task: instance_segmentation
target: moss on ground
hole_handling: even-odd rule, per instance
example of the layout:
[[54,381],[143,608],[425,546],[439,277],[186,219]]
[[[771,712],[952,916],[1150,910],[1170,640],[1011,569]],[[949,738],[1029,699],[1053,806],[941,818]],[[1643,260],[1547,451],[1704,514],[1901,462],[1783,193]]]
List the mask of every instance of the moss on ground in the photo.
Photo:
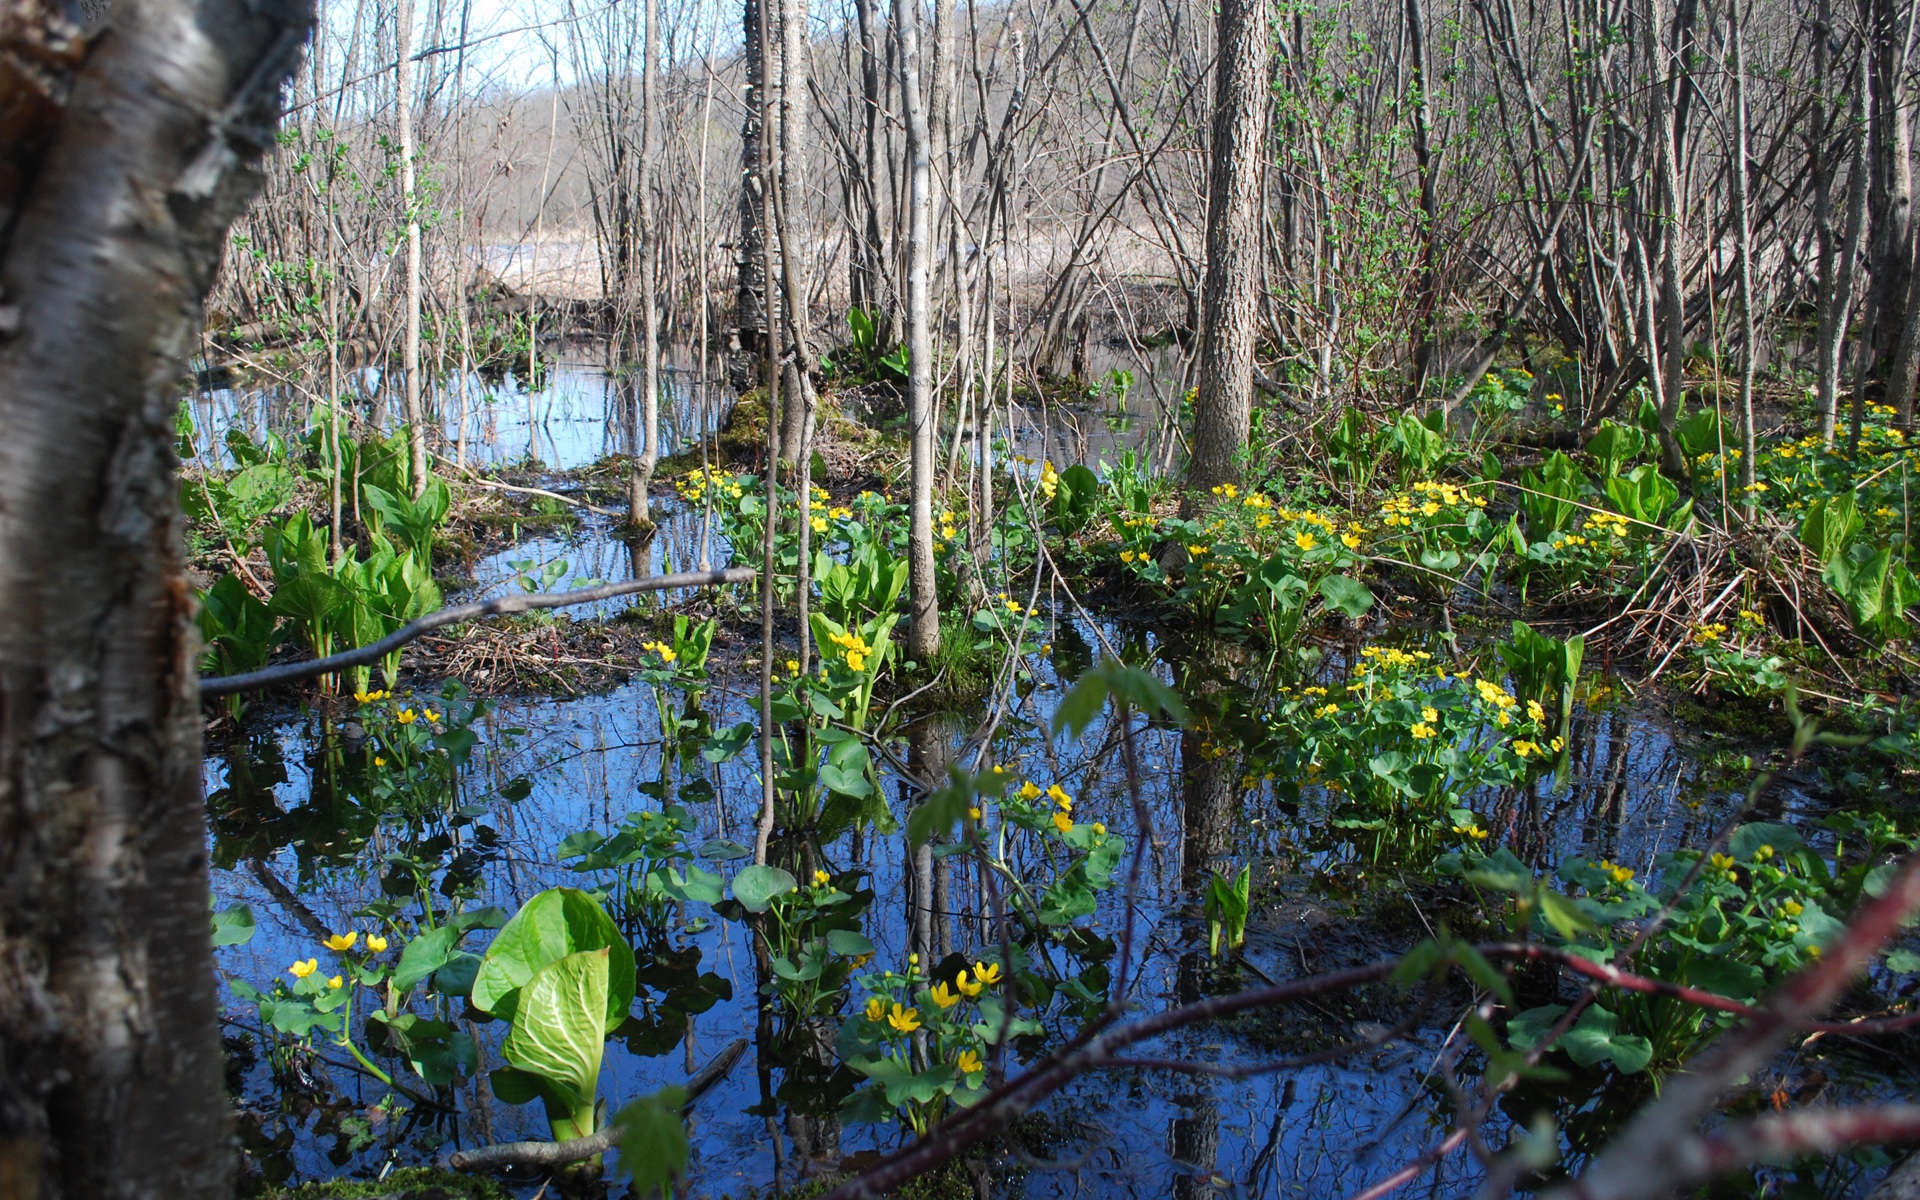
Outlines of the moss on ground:
[[512,1200],[511,1194],[493,1180],[432,1167],[403,1168],[377,1180],[340,1179],[304,1183],[290,1187],[268,1189],[260,1200]]

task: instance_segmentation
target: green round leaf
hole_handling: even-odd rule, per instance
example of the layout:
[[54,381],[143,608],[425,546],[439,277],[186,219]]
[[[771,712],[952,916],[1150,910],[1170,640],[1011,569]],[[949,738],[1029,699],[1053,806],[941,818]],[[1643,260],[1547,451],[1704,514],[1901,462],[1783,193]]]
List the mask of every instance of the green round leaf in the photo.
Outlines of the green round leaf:
[[780,867],[754,865],[744,868],[732,881],[733,896],[748,912],[757,913],[766,911],[774,898],[794,891],[798,885],[793,875]]

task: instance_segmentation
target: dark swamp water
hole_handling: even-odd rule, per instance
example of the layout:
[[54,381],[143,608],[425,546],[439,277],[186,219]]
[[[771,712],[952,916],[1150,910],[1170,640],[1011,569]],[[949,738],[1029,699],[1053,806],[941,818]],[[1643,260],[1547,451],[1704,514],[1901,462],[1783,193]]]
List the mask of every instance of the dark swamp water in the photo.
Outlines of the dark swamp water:
[[[561,860],[562,842],[583,830],[610,831],[630,814],[683,805],[700,866],[730,877],[759,817],[760,782],[753,750],[716,764],[663,739],[658,706],[686,703],[635,681],[587,696],[496,696],[471,728],[478,742],[445,803],[407,815],[375,803],[350,711],[263,705],[209,734],[205,776],[212,818],[216,908],[247,904],[258,925],[251,941],[219,950],[222,978],[264,988],[333,932],[375,928],[361,912],[384,901],[417,919],[420,904],[513,910],[542,888],[583,883]],[[1202,677],[1210,698],[1255,692],[1259,669],[1229,645],[1178,639],[1149,624],[1094,616],[1044,595],[1045,650],[985,700],[917,715],[896,752],[913,767],[968,757],[991,716],[993,763],[1075,797],[1074,820],[1104,822],[1139,859],[1138,888],[1102,892],[1087,941],[1049,951],[1100,991],[1131,951],[1130,1002],[1136,1014],[1395,954],[1428,935],[1431,873],[1382,861],[1326,819],[1326,794],[1309,786],[1297,799],[1246,762],[1224,786],[1201,737],[1136,717],[1124,730],[1106,713],[1075,740],[1049,737],[1054,707],[1106,641],[1179,689]],[[1232,1083],[1137,1068],[1081,1077],[1027,1118],[993,1157],[993,1194],[1040,1197],[1344,1196],[1388,1175],[1445,1135],[1453,1105],[1430,1077],[1461,1005],[1443,1002],[1408,1038],[1333,1063]],[[687,1196],[741,1196],[863,1161],[909,1137],[900,1127],[839,1122],[799,1038],[760,1014],[761,969],[744,925],[692,903],[635,940],[642,976],[634,1018],[610,1039],[599,1092],[614,1105],[684,1079],[738,1038],[748,1052],[691,1111]],[[1658,854],[1694,844],[1737,811],[1748,776],[1724,766],[1725,749],[1605,679],[1588,680],[1572,724],[1569,776],[1474,806],[1501,815],[1500,837],[1541,864],[1578,853],[1647,870]],[[499,1103],[482,1074],[439,1092],[436,1105],[381,1106],[389,1091],[322,1035],[312,1055],[271,1055],[255,1007],[227,991],[224,1011],[251,1154],[269,1180],[376,1174],[463,1147],[549,1135],[540,1106]],[[536,459],[559,472],[623,450],[615,387],[591,363],[560,364],[532,395],[507,384],[468,421],[466,452],[481,465]],[[547,564],[566,563],[552,587],[693,566],[705,542],[717,566],[728,548],[671,499],[642,564],[597,516],[486,556],[461,599],[513,590]],[[1356,1038],[1399,1019],[1403,997],[1374,991],[1327,995],[1258,1019],[1191,1027],[1138,1048],[1143,1057],[1243,1066]],[[861,921],[878,966],[904,964],[911,947],[913,866],[904,831],[851,830],[830,838],[775,842],[775,857],[803,878],[817,867],[871,900]],[[1015,453],[1068,460],[1091,440],[1087,460],[1139,439],[1162,400],[1140,386],[1132,406],[1020,431]],[[966,857],[936,861],[934,945],[974,956],[988,948],[986,881]],[[714,676],[693,715],[714,731],[757,718],[753,675],[727,666],[758,647],[743,610],[716,643]],[[1210,959],[1197,895],[1210,874],[1253,866],[1255,909],[1241,958]],[[1576,1154],[1582,1126],[1606,1122],[1644,1095],[1632,1081],[1581,1079],[1529,1102],[1554,1106]],[[223,428],[266,429],[286,420],[293,398],[235,392],[199,396],[195,420],[209,451]],[[1416,1181],[1408,1194],[1469,1194],[1481,1172],[1459,1152]],[[1775,784],[1768,812],[1786,820],[1819,812],[1826,802],[1809,777]],[[671,449],[714,425],[682,371]],[[1880,1065],[1834,1081],[1835,1090],[1877,1093],[1901,1084]],[[504,1022],[466,1019],[483,1063],[497,1064]],[[902,823],[914,797],[897,769],[880,766],[888,810]],[[1147,828],[1140,828],[1118,746],[1133,738]],[[1047,1047],[1073,1036],[1082,1018],[1055,1005],[1045,1018]],[[1359,647],[1329,642],[1323,673],[1344,675]],[[400,693],[430,698],[440,679],[402,680]],[[620,601],[570,619],[617,616]]]

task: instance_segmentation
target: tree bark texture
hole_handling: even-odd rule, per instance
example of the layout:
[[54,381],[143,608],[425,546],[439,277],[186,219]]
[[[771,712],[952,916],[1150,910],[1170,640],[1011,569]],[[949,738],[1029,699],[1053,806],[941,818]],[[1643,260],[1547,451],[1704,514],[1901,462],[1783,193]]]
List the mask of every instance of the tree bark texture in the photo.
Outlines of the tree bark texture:
[[908,399],[911,484],[909,547],[910,623],[907,654],[925,665],[940,646],[939,611],[933,547],[932,492],[936,427],[933,384],[930,295],[931,243],[931,173],[928,123],[920,76],[920,8],[906,0],[894,0],[894,20],[900,51],[902,95],[905,114],[908,179],[907,290]]
[[1239,478],[1238,452],[1247,443],[1250,427],[1260,259],[1258,201],[1266,118],[1269,7],[1266,0],[1222,0],[1217,10],[1218,55],[1206,226],[1207,262],[1203,287],[1199,378],[1188,485],[1196,493]]
[[766,85],[762,11],[765,0],[742,0],[743,61],[746,78],[741,137],[742,176],[738,210],[740,231],[737,255],[736,327],[741,348],[750,358],[759,356],[769,326],[765,307],[768,282],[764,249],[766,230],[766,182],[762,172]]
[[36,1198],[223,1197],[234,1173],[215,1007],[191,591],[183,572],[172,438],[179,382],[228,226],[259,184],[253,166],[271,142],[280,96],[314,17],[306,0],[130,0],[84,53],[57,54],[56,18],[33,0],[7,0],[0,40],[0,112],[33,111],[33,133],[0,149],[0,431],[0,829],[0,1194]]

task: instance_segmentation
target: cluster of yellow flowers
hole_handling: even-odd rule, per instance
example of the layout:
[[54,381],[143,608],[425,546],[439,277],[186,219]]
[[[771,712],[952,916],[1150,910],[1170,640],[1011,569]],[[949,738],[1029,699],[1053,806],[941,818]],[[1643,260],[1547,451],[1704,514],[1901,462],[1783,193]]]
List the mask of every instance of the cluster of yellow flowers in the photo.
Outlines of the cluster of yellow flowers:
[[1512,721],[1512,710],[1518,707],[1518,700],[1502,686],[1484,679],[1473,680],[1474,689],[1482,702],[1491,706],[1496,710],[1494,720],[1497,725],[1505,729]]
[[395,714],[395,720],[402,725],[412,725],[423,716],[430,724],[439,722],[441,714],[429,707],[416,712],[412,707],[408,707]]
[[714,467],[700,467],[674,482],[673,486],[682,499],[691,502],[697,502],[710,497],[716,499],[740,499],[743,495],[743,488],[736,476]]
[[1555,534],[1550,544],[1551,548],[1558,550],[1567,547],[1579,547],[1589,545],[1589,539],[1579,534],[1567,533]]
[[829,639],[832,644],[839,647],[843,650],[848,667],[855,671],[863,671],[867,658],[872,654],[872,649],[860,635],[848,631],[848,633],[834,635]]
[[390,692],[386,690],[378,690],[370,692],[357,690],[353,694],[355,701],[359,704],[364,705],[378,702],[386,699],[390,696]]
[[1434,481],[1419,481],[1412,484],[1409,491],[1392,495],[1382,502],[1380,509],[1382,524],[1390,528],[1411,528],[1416,517],[1429,518],[1464,508],[1486,508],[1486,499],[1454,484]]
[[1724,623],[1709,623],[1696,626],[1693,632],[1695,640],[1703,644],[1710,644],[1719,642],[1730,628]]
[[1624,884],[1634,878],[1636,872],[1632,869],[1615,863],[1610,860],[1603,860],[1596,865],[1602,872],[1608,875],[1612,882],[1616,884]]
[[1588,531],[1623,539],[1627,534],[1629,522],[1623,515],[1605,511],[1598,511],[1589,516],[1583,527]]
[[1361,660],[1355,667],[1353,673],[1358,677],[1379,669],[1392,670],[1403,670],[1416,668],[1431,661],[1433,655],[1424,651],[1407,652],[1396,648],[1371,645],[1361,649]]
[[1049,500],[1053,499],[1057,492],[1059,475],[1049,459],[1043,462],[1039,482],[1040,489],[1045,497]]
[[1711,869],[1715,872],[1721,874],[1728,882],[1736,882],[1738,877],[1735,868],[1736,860],[1729,855],[1716,852],[1710,855],[1709,861]]
[[998,593],[997,597],[1013,617],[1029,616],[1038,616],[1037,608],[1029,606],[1024,608],[1019,602],[1013,599],[1006,593]]
[[[1527,739],[1516,739],[1510,744],[1517,756],[1523,759],[1529,759],[1536,755],[1542,755],[1549,753],[1558,754],[1564,747],[1564,740],[1556,736],[1544,745]],[[1507,714],[1501,713],[1502,718]]]
[[[335,953],[343,953],[353,948],[359,941],[358,931],[349,931],[344,934],[331,934],[321,942],[324,947]],[[317,958],[309,958],[292,963],[286,970],[297,979],[306,979],[318,970]],[[383,935],[369,934],[364,942],[367,950],[375,954],[384,952],[388,946],[388,941]],[[342,975],[335,975],[328,980],[328,988],[336,990],[344,986]]]
[[1484,840],[1490,836],[1490,831],[1482,827],[1475,821],[1470,821],[1466,823],[1457,823],[1452,826],[1452,831],[1457,834],[1477,840]]
[[650,641],[641,643],[641,650],[655,652],[659,654],[664,664],[672,664],[678,656],[671,646],[657,641]]
[[[929,989],[929,997],[943,1012],[956,1006],[963,997],[977,999],[990,987],[999,983],[1003,977],[1001,966],[976,961],[970,970],[962,970],[951,985],[942,980]],[[875,995],[869,997],[863,1011],[864,1018],[871,1023],[886,1025],[898,1033],[909,1034],[921,1028],[922,1018],[917,1006],[909,1006]],[[970,1050],[961,1054],[958,1064],[963,1072],[972,1073],[982,1069],[979,1056]],[[917,968],[918,954],[909,959]]]
[[[1058,811],[1052,813],[1051,821],[1062,836],[1071,831],[1074,825],[1071,815],[1073,804],[1072,797],[1056,784],[1049,785],[1044,791],[1030,780],[1023,782],[1018,791],[1020,798],[1031,803],[1044,796],[1053,802]],[[1104,827],[1096,826],[1097,831],[1104,832]]]
[[1421,713],[1421,719],[1410,727],[1410,733],[1416,740],[1427,740],[1433,738],[1437,732],[1436,727],[1439,720],[1439,715],[1436,709],[1431,706],[1423,706]]

